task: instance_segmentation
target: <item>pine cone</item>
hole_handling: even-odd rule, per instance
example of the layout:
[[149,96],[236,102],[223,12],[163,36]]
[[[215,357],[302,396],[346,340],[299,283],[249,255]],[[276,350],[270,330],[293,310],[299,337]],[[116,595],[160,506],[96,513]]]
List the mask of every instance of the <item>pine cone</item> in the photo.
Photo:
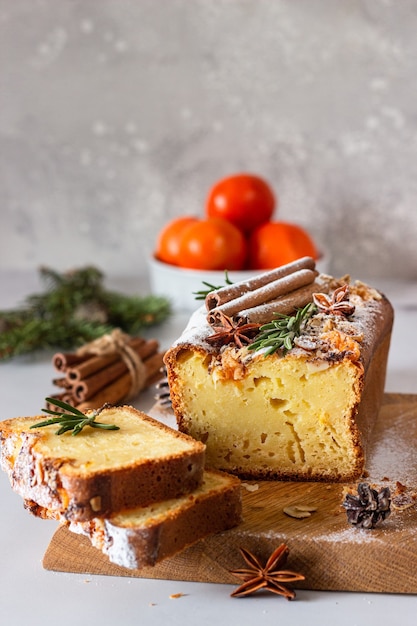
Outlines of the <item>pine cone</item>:
[[359,483],[357,490],[359,495],[347,494],[342,505],[346,510],[348,522],[355,526],[367,529],[373,528],[379,523],[384,520],[390,515],[391,495],[388,487],[382,488],[379,492],[366,483]]

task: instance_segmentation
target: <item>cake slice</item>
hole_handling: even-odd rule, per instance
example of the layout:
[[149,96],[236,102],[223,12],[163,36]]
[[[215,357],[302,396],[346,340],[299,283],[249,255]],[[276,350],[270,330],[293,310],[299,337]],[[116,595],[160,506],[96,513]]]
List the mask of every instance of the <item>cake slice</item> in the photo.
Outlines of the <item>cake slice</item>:
[[145,506],[153,502],[180,496],[197,488],[201,481],[204,467],[205,446],[190,437],[170,428],[129,406],[104,408],[100,414],[100,422],[117,425],[120,429],[115,431],[87,428],[74,437],[70,432],[60,435],[56,434],[56,425],[36,428],[31,427],[45,420],[45,416],[14,418],[0,422],[0,464],[9,476],[12,488],[26,500],[30,500],[41,506],[61,514],[67,519],[76,521],[89,520],[98,515],[105,516],[133,506]]
[[[165,558],[173,555],[208,535],[227,530],[239,524],[241,520],[241,502],[240,481],[234,476],[214,471],[205,471],[201,485],[191,493],[142,507],[137,507],[114,514],[106,518],[97,517],[87,522],[69,522],[69,530],[89,537],[93,545],[107,555],[110,561],[125,568],[136,569],[153,565]],[[53,512],[38,507],[32,503],[27,503],[27,508],[36,515],[45,518],[60,519]]]
[[196,311],[182,335],[167,352],[165,356],[172,405],[180,430],[206,443],[206,466],[230,471],[244,478],[328,481],[351,481],[361,476],[365,466],[367,442],[382,399],[394,311],[387,299],[376,290],[359,282],[352,283],[348,277],[339,280],[316,273],[313,259],[306,258],[293,264],[209,294],[203,307]]

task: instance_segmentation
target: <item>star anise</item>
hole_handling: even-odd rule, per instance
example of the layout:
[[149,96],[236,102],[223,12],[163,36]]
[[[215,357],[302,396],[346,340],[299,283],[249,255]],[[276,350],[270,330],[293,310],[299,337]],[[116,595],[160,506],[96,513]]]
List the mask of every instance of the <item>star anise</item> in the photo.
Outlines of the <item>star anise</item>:
[[241,554],[249,567],[231,571],[230,573],[244,581],[239,587],[232,592],[231,597],[243,597],[262,589],[266,590],[285,597],[289,600],[293,599],[296,595],[294,591],[288,584],[306,579],[303,575],[286,569],[282,569],[286,562],[289,553],[289,549],[285,544],[281,544],[278,548],[275,549],[264,566],[256,556],[244,548],[240,548]]
[[240,348],[251,343],[252,339],[257,333],[260,327],[260,324],[252,323],[246,323],[241,319],[236,322],[230,317],[221,312],[219,323],[213,325],[214,334],[207,337],[206,340],[209,344],[222,346],[233,342]]
[[349,286],[345,284],[334,291],[330,298],[328,294],[318,293],[313,294],[313,300],[319,311],[328,314],[338,315],[347,317],[353,314],[355,310],[355,306],[349,302]]
[[367,529],[371,529],[390,515],[390,506],[391,502],[390,495],[390,491],[388,487],[382,488],[379,492],[367,483],[359,483],[357,490],[359,495],[347,494],[346,495],[342,505],[346,510],[348,522],[355,526]]

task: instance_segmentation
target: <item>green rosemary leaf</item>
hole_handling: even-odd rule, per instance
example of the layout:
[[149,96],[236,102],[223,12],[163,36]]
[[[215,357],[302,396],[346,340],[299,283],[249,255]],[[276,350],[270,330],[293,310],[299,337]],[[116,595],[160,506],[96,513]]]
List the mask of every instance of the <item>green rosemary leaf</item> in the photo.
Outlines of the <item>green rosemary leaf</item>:
[[[61,426],[56,433],[57,435],[61,435],[68,431],[73,430],[74,427],[73,424],[68,424]],[[75,432],[75,429],[74,430]]]
[[82,420],[73,427],[73,431],[72,435],[75,436],[80,433],[83,428],[88,425],[90,425],[88,420]]
[[291,349],[293,344],[292,343],[293,338],[291,335],[287,335],[284,339],[283,342],[283,346],[287,351]]
[[265,357],[271,355],[269,354],[273,354],[276,351],[276,347],[275,345],[270,347],[264,352]]
[[229,278],[228,271],[226,270],[224,271],[225,277],[225,284],[217,286],[209,283],[203,280],[202,283],[206,288],[192,293],[195,295],[195,300],[205,300],[206,296],[213,291],[220,289],[224,286],[234,284]]
[[45,413],[58,416],[45,421],[34,424],[29,428],[39,428],[59,423],[60,427],[55,434],[60,435],[72,430],[72,436],[79,434],[84,427],[88,426],[105,430],[119,430],[118,426],[95,421],[95,419],[102,409],[98,409],[97,411],[93,411],[91,415],[86,415],[74,407],[58,399],[47,397],[46,401],[50,404],[57,406],[67,412],[61,412],[48,409],[41,409]]
[[[47,409],[41,409],[47,414],[59,416],[60,417],[54,418],[58,423],[63,418],[64,418],[68,421],[77,421],[80,417],[76,415],[70,415],[65,413],[61,411],[54,411]],[[50,420],[51,423],[53,423],[53,420]]]
[[93,428],[99,428],[103,430],[119,430],[119,427],[115,425],[103,423],[92,421],[92,422],[88,424]]
[[[58,417],[43,421],[31,426],[30,428],[35,428],[49,426],[49,425],[58,424],[62,422],[63,420],[62,413],[61,416],[62,417]],[[44,408],[43,411],[47,412]]]
[[305,307],[298,309],[294,315],[284,315],[278,313],[276,319],[260,327],[259,332],[252,344],[248,345],[248,350],[258,351],[265,350],[265,357],[279,350],[288,351],[292,349],[294,345],[294,339],[300,335],[307,320],[313,316],[317,309],[314,303],[308,303]]

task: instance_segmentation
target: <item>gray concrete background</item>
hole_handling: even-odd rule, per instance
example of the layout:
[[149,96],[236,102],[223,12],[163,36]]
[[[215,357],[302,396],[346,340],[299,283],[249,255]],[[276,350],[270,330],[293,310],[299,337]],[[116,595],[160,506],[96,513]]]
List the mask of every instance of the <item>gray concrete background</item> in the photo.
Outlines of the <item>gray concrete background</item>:
[[29,269],[44,263],[60,270],[92,262],[112,274],[141,274],[158,231],[172,217],[186,213],[203,214],[206,192],[218,178],[242,170],[259,173],[271,182],[281,201],[275,217],[295,221],[307,227],[331,254],[334,273],[417,279],[417,87],[416,83],[417,31],[417,1],[407,0],[0,0],[0,268]]

